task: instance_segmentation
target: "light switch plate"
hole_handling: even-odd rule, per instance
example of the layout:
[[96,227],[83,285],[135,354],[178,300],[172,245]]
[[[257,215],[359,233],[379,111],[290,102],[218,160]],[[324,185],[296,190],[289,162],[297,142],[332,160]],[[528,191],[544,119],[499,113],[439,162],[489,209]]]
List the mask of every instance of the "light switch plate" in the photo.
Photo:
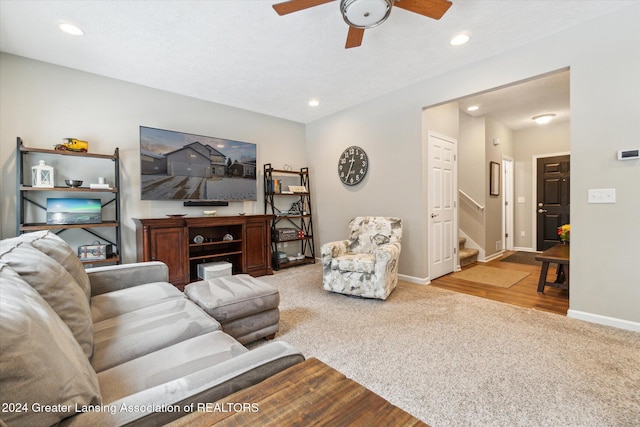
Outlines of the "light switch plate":
[[588,189],[588,203],[605,204],[612,203],[616,203],[616,188],[611,188],[609,189]]

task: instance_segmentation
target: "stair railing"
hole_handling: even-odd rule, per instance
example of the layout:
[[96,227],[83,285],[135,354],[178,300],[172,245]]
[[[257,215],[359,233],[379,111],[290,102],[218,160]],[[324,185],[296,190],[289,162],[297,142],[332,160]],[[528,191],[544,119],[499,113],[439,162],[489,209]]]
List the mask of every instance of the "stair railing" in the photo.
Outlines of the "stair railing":
[[459,189],[459,194],[463,196],[461,199],[479,211],[484,211],[484,206],[481,205],[461,189]]

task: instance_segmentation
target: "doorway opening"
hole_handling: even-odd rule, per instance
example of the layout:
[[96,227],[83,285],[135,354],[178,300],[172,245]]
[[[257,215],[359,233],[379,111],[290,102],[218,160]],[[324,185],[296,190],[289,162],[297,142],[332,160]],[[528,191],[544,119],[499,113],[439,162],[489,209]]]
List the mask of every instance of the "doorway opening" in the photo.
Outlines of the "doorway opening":
[[[564,69],[427,108],[423,112],[423,126],[425,130],[439,132],[456,140],[458,145],[458,171],[455,206],[458,213],[458,235],[466,237],[466,247],[478,249],[478,264],[498,261],[516,252],[534,253],[543,250],[537,243],[538,226],[537,159],[561,153],[570,154],[570,121],[569,92],[570,70]],[[538,125],[532,118],[545,113],[554,113],[553,121],[545,125]],[[491,178],[492,164],[501,166],[500,183],[497,188]],[[503,262],[499,268],[519,268],[517,263]],[[429,277],[432,281],[438,277],[437,272],[430,269]],[[534,300],[545,296],[537,296],[535,286],[532,290]],[[429,183],[428,203],[431,203],[431,183]],[[464,194],[464,203],[458,203],[459,194]],[[568,220],[568,213],[560,221]],[[570,197],[566,191],[567,204]]]

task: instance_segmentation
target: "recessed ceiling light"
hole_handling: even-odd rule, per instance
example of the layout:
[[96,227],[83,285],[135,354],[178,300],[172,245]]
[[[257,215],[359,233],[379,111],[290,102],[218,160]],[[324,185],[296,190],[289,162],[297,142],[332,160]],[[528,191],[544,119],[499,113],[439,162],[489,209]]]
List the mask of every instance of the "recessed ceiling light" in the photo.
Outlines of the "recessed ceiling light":
[[462,33],[455,36],[450,40],[450,44],[453,46],[460,46],[465,44],[469,42],[470,38],[470,37],[467,33]]
[[471,112],[476,111],[479,109],[479,106],[475,105],[471,106],[470,105],[467,109],[467,111]]
[[317,99],[311,99],[308,103],[309,106],[314,107],[319,106],[320,103],[319,102]]
[[64,32],[71,35],[78,36],[84,35],[84,31],[80,28],[75,25],[66,22],[62,22],[58,24],[59,28]]
[[542,114],[544,115],[539,115],[532,118],[537,124],[546,124],[550,122],[555,116],[555,114]]

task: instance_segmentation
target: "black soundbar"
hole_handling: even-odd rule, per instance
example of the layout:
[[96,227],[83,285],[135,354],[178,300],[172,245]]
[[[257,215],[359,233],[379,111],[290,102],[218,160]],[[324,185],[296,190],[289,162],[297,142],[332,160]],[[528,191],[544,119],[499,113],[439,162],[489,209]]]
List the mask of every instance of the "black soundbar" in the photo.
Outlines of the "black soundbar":
[[184,201],[182,206],[228,206],[229,204],[228,202],[224,201]]

